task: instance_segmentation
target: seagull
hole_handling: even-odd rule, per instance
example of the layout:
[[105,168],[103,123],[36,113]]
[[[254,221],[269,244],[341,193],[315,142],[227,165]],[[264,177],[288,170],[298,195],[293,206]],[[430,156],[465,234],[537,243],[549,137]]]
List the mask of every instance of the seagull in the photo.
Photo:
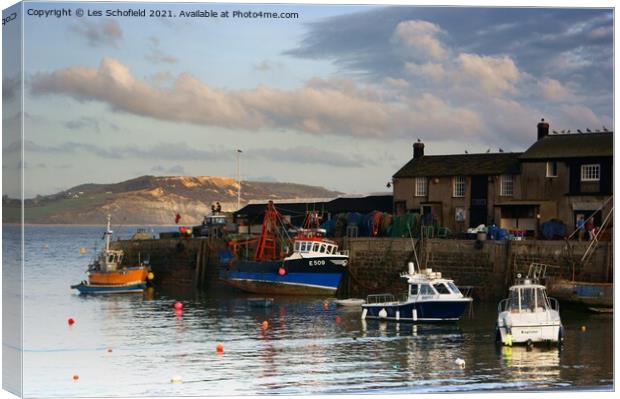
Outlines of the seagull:
[[586,128],[586,131],[590,133],[592,131],[588,128]]
[[490,153],[490,149],[491,148],[487,149],[486,153]]
[[603,127],[603,131],[608,132],[608,130],[604,125]]
[[565,130],[562,130],[561,133],[564,134],[565,132]]
[[391,188],[391,182],[387,182],[386,186],[387,188]]
[[567,133],[570,133],[571,132],[570,128],[568,131],[567,129]]
[[579,129],[577,129],[578,134],[579,133],[584,133]]
[[558,134],[558,132],[554,130],[551,132],[554,134]]
[[465,366],[465,360],[461,359],[462,358],[458,358],[455,360],[455,364],[462,368],[466,367]]
[[505,151],[501,148],[499,148],[499,152],[502,153]]
[[465,154],[468,154],[468,152],[469,151],[465,150]]
[[417,142],[420,143],[421,141],[421,139],[419,138],[417,138]]

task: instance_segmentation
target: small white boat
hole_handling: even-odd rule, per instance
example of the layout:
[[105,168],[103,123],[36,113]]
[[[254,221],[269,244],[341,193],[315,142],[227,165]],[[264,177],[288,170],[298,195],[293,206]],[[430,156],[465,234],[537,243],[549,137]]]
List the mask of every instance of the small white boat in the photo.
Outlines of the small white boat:
[[562,343],[564,333],[559,311],[559,302],[555,299],[547,296],[545,286],[538,281],[544,276],[544,271],[534,269],[532,264],[527,277],[523,279],[518,275],[516,284],[510,287],[508,298],[502,300],[498,305],[498,315],[496,327],[496,340],[504,345],[523,344],[530,346],[536,343],[546,342],[551,343]]
[[336,305],[339,306],[355,306],[359,307],[360,306],[366,302],[364,299],[358,298],[348,298],[346,299],[339,299],[335,300]]

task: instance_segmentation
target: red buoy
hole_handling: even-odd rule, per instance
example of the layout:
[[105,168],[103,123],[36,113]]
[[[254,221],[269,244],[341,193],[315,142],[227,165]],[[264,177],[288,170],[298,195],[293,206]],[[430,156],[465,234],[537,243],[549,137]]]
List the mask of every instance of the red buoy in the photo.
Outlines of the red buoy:
[[262,322],[262,329],[264,330],[268,329],[269,325],[268,321],[266,320]]
[[182,302],[178,301],[174,304],[174,308],[177,310],[182,310],[183,306]]
[[218,343],[216,347],[216,351],[218,354],[222,354],[224,352],[224,348],[222,343]]
[[337,324],[340,324],[342,320],[340,316],[336,316],[335,320]]
[[73,380],[75,381],[79,380],[79,375],[75,374],[77,375],[73,375]]
[[281,276],[284,276],[286,273],[286,269],[284,267],[280,267],[278,270],[278,274]]
[[68,321],[67,320],[69,326],[70,326],[74,325],[75,321],[73,318],[69,318]]

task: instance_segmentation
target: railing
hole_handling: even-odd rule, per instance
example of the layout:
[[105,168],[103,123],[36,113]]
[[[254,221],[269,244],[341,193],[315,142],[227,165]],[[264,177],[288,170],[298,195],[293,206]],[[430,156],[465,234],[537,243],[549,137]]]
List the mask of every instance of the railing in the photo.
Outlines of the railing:
[[557,299],[550,297],[548,297],[549,302],[552,309],[559,312],[560,311],[560,307],[559,302]]
[[501,300],[498,305],[498,313],[505,311],[507,307],[508,302],[509,304],[509,299],[507,298],[502,300]]
[[341,250],[337,252],[338,255],[342,255],[349,256],[349,250]]
[[367,298],[366,303],[369,304],[378,303],[395,302],[395,300],[394,295],[390,294],[371,294],[373,295],[368,295]]

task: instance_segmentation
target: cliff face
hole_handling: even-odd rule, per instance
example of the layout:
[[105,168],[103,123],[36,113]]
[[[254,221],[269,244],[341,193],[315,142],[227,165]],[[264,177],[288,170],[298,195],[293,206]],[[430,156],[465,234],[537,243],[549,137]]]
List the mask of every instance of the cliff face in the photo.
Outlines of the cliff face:
[[[102,224],[107,214],[112,214],[114,219],[125,224],[173,224],[177,213],[181,215],[180,224],[199,224],[205,215],[211,212],[211,205],[219,200],[223,211],[235,211],[237,203],[237,183],[234,179],[208,176],[192,177],[183,176],[169,177],[144,176],[114,184],[83,184],[53,195],[41,196],[25,201],[25,222],[30,223],[86,224]],[[248,182],[243,181],[241,185],[242,207],[248,200],[259,199],[272,199],[332,197],[342,194],[319,187],[288,183]],[[4,222],[19,222],[19,202],[3,197]]]

